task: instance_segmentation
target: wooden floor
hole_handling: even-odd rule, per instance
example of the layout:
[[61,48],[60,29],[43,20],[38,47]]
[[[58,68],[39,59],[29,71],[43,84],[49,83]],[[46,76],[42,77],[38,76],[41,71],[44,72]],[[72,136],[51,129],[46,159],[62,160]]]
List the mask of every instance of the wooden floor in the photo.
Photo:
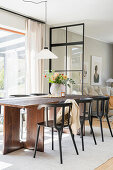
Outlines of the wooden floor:
[[113,170],[113,158],[110,159],[103,164],[94,170]]
[[[95,169],[96,170],[113,170],[113,158],[110,159]],[[100,123],[98,119],[95,118],[93,124],[94,127],[100,127]],[[103,121],[102,124],[103,124],[103,128],[108,128],[107,122],[105,121]],[[110,122],[111,127],[113,130],[113,120],[112,122]],[[89,125],[87,120],[85,123],[85,125]]]
[[[94,118],[93,125],[95,127],[100,127],[100,124],[99,119]],[[108,125],[106,121],[104,121],[102,122],[103,128],[108,128]],[[110,122],[111,127],[113,130],[113,120],[112,122]],[[89,126],[89,124],[87,120],[85,123],[86,126]]]

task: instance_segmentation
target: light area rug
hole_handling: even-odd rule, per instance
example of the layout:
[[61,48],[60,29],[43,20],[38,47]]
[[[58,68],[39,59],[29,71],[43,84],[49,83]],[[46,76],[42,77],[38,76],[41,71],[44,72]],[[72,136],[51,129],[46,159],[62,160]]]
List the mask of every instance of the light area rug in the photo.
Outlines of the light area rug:
[[84,138],[85,149],[84,153],[81,149],[81,140],[80,136],[75,136],[76,143],[79,151],[79,155],[76,155],[71,139],[69,134],[63,134],[62,144],[63,154],[63,165],[60,164],[59,157],[59,150],[58,143],[57,132],[55,132],[55,149],[53,152],[51,149],[51,134],[47,128],[46,131],[46,135],[45,133],[46,138],[45,143],[45,152],[43,153],[39,152],[38,151],[35,159],[33,157],[33,152],[32,150],[22,149],[11,153],[6,155],[2,155],[2,151],[1,153],[3,142],[2,137],[2,133],[0,136],[0,170],[6,169],[7,170],[93,170],[98,167],[112,157],[113,157],[113,138],[111,137],[108,129],[104,129],[104,136],[105,142],[101,142],[100,128],[96,127],[94,127],[95,134],[97,141],[97,145],[94,145],[94,142],[92,137],[89,133],[89,127],[86,127],[86,135]]

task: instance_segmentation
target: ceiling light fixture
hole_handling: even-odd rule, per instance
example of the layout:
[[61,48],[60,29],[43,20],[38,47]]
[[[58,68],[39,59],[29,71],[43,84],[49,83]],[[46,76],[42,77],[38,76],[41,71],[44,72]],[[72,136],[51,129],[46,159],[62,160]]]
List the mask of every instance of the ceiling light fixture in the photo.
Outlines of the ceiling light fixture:
[[34,1],[24,0],[22,1],[36,4],[45,3],[45,45],[44,49],[43,49],[38,53],[37,58],[40,59],[57,59],[58,57],[48,49],[46,42],[46,40],[47,34],[46,36],[47,29],[46,31],[47,27],[47,1],[42,1],[36,2]]

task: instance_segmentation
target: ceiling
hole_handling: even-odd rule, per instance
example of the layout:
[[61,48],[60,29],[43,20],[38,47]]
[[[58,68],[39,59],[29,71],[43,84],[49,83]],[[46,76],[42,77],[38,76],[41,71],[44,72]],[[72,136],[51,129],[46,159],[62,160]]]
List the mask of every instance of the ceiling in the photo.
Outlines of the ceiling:
[[[113,0],[48,0],[48,12],[47,10],[48,18],[48,24],[51,25],[58,25],[71,24],[75,23],[84,22],[86,26],[85,27],[85,35],[105,42],[112,43],[113,43]],[[18,12],[23,14],[28,15],[41,20],[44,20],[44,3],[38,4],[38,5],[30,3],[26,3],[21,0],[0,0],[0,6],[3,7],[10,9],[10,10]],[[34,0],[32,1],[39,2],[39,0],[38,0]]]

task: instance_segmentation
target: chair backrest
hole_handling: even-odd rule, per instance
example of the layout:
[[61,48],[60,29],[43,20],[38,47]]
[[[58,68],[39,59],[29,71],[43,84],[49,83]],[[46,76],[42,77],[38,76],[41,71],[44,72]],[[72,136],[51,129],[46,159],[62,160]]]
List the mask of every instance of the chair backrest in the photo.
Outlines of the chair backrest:
[[109,96],[95,96],[94,95],[93,100],[96,100],[96,105],[97,111],[96,109],[97,115],[98,117],[102,117],[106,111],[106,113],[108,113],[109,107]]
[[[72,107],[72,103],[59,103],[57,104],[46,104],[40,105],[39,104],[38,109],[45,108],[46,120],[46,126],[48,126],[48,111],[50,108],[54,108],[54,120],[53,118],[54,122],[54,126],[58,131],[59,127],[60,129],[64,127],[64,119],[65,113],[65,109],[67,106],[69,110],[67,114],[68,114],[67,118],[68,116],[68,126],[70,123],[70,111]],[[60,124],[57,123],[57,108],[61,108],[61,120]]]
[[78,104],[83,104],[83,112],[85,117],[85,113],[87,113],[87,104],[89,104],[89,109],[88,113],[91,114],[92,111],[91,108],[92,110],[91,105],[93,98],[88,98],[90,97],[86,98],[81,98],[76,100],[77,104],[80,105]]
[[93,98],[88,97],[86,98],[81,98],[76,100],[76,101],[78,104],[81,103],[91,103],[93,99]]

